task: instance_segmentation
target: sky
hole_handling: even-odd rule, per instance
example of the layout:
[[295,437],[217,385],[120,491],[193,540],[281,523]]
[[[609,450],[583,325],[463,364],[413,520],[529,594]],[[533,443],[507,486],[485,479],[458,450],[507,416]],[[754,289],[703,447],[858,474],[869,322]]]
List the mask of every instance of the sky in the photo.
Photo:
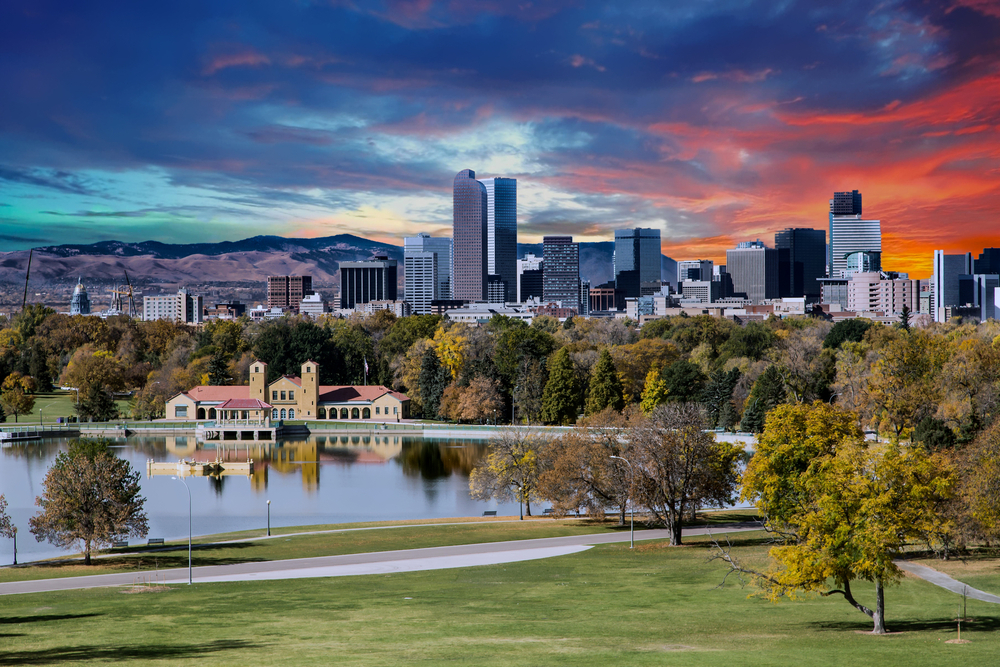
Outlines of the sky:
[[884,268],[929,276],[933,249],[977,252],[1000,241],[1000,0],[887,1],[861,3],[728,0],[593,3],[582,0],[407,0],[92,2],[9,0],[0,4],[0,250],[110,240],[182,243],[240,239],[259,234],[314,237],[348,233],[396,244],[419,231],[450,235],[453,177],[461,169],[518,179],[519,241],[538,242],[544,234],[570,234],[582,241],[610,240],[616,228],[660,228],[664,252],[675,259],[724,259],[726,249],[790,226],[825,228],[831,192],[858,189],[863,193],[865,217],[882,220]]

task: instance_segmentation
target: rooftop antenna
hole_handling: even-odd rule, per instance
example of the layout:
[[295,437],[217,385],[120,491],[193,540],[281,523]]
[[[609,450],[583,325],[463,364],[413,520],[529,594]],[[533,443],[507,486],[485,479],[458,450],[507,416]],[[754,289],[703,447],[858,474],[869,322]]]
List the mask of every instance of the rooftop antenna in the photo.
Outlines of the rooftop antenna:
[[30,269],[33,252],[33,248],[29,252],[29,256],[26,273],[25,284],[22,302],[22,312],[25,311],[29,276],[30,278]]

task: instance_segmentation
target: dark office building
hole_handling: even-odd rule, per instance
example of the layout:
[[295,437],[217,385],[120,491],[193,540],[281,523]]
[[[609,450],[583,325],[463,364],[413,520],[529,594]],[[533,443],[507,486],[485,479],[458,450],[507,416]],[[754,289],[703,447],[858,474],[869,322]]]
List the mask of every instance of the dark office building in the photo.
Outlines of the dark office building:
[[305,296],[313,293],[311,276],[268,276],[267,281],[267,298],[268,308],[290,309],[298,313],[300,303]]
[[519,302],[525,302],[536,297],[543,298],[543,277],[544,265],[543,268],[531,270],[522,270],[520,278],[520,287]]
[[624,298],[637,298],[641,295],[641,289],[639,272],[636,270],[625,270],[619,272],[616,276],[615,284],[617,288],[624,296]]
[[[782,296],[799,297],[803,296],[813,299],[820,299],[820,284],[817,279],[825,277],[827,256],[825,231],[807,228],[788,228],[775,233],[775,248],[779,250],[779,283],[781,287]],[[781,254],[781,250],[787,250],[787,254]]]
[[480,301],[487,297],[488,256],[488,200],[486,186],[476,179],[474,170],[465,169],[455,176],[453,190],[453,260],[452,295],[455,300]]
[[975,274],[985,275],[990,274],[1000,274],[1000,248],[985,248],[974,263],[974,268]]
[[386,256],[377,256],[370,261],[341,262],[339,266],[341,281],[341,291],[340,308],[345,309],[353,308],[358,304],[387,300],[394,302],[397,298],[397,260],[389,260]]
[[547,303],[552,302],[561,302],[564,308],[573,308],[579,311],[580,305],[579,244],[574,243],[571,236],[545,236],[543,240],[543,301]]
[[661,262],[660,230],[649,228],[615,230],[614,268],[616,280],[622,272],[635,271],[637,275],[639,292],[634,296],[655,294],[660,290]]
[[830,213],[833,215],[862,215],[862,194],[857,190],[846,192],[835,192],[831,201],[830,199]]

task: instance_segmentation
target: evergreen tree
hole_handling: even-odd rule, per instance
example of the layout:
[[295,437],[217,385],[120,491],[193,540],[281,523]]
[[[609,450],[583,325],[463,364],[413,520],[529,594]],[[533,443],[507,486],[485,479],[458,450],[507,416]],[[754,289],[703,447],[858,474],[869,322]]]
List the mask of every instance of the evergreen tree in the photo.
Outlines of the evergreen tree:
[[579,411],[579,391],[572,361],[568,351],[564,346],[549,359],[549,377],[543,393],[542,418],[546,422],[559,424],[574,423]]
[[666,383],[662,377],[662,368],[658,363],[654,363],[647,374],[642,394],[640,406],[643,413],[648,415],[659,405],[666,402],[668,398],[668,391]]
[[899,324],[898,323],[899,328],[905,331],[910,331],[911,311],[908,305],[904,304],[902,309],[900,313]]
[[710,428],[727,428],[721,423],[721,417],[724,409],[729,406],[729,419],[732,420],[732,393],[742,374],[737,367],[727,371],[718,370],[713,373],[703,393],[702,401],[705,405],[707,423]]
[[6,414],[3,408],[2,404],[0,404],[0,423],[2,423],[6,422]]
[[666,384],[668,392],[668,402],[692,402],[700,399],[705,385],[705,378],[696,364],[686,360],[679,360],[667,367],[663,373],[663,378]]
[[217,352],[212,357],[209,363],[208,369],[209,379],[209,384],[213,386],[228,385],[230,381],[228,365],[225,360],[224,356],[221,352]]
[[110,421],[118,416],[118,411],[116,403],[110,393],[98,385],[87,385],[79,390],[79,403],[76,410],[81,419],[90,418],[94,421]]
[[762,433],[767,414],[778,405],[784,402],[786,395],[783,379],[777,365],[770,365],[756,381],[747,400],[747,406],[739,428],[743,431],[757,433]]
[[418,388],[423,404],[423,414],[425,418],[434,419],[438,417],[441,399],[444,390],[452,380],[449,370],[441,364],[437,354],[433,348],[429,348],[424,354],[421,361],[421,369],[418,380]]
[[621,411],[625,408],[622,386],[610,354],[606,348],[601,351],[599,358],[592,371],[589,386],[589,392],[586,404],[586,414],[591,415],[610,407],[616,411]]

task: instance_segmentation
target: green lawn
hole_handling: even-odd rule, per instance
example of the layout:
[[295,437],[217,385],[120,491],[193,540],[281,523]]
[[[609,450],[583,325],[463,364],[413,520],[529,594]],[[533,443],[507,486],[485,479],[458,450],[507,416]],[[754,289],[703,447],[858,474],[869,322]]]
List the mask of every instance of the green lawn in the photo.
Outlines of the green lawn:
[[[58,417],[64,418],[76,415],[75,408],[76,392],[58,390],[54,392],[34,394],[35,403],[31,414],[19,415],[17,418],[17,424],[55,424]],[[118,400],[117,404],[119,409],[123,414],[128,412],[129,401]],[[8,415],[6,423],[11,425],[15,424],[13,415]]]
[[[747,591],[733,585],[717,588],[725,568],[708,560],[704,542],[679,549],[644,543],[633,552],[625,545],[606,545],[570,556],[513,564],[404,574],[173,587],[166,591],[130,594],[116,588],[4,597],[0,613],[0,665],[46,664],[127,661],[137,664],[282,665],[726,665],[893,665],[996,664],[1000,607],[969,600],[969,614],[976,619],[962,626],[966,645],[945,644],[953,637],[957,596],[910,577],[886,592],[887,623],[894,636],[873,637],[868,619],[839,599],[813,597],[776,604],[747,597]],[[871,603],[871,588],[859,585],[855,592],[863,602]],[[737,549],[761,553],[762,547],[745,543]]]

